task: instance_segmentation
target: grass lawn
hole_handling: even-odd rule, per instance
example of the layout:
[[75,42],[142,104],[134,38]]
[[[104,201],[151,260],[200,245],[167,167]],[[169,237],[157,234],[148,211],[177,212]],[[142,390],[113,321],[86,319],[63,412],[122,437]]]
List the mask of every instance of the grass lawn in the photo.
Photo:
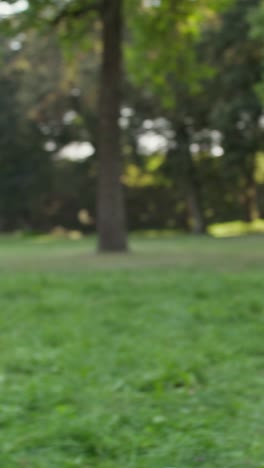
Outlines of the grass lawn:
[[264,294],[264,237],[260,236],[228,239],[133,236],[130,255],[94,255],[94,240],[54,241],[44,238],[29,239],[1,238],[0,246],[0,468],[44,468],[78,467],[87,468],[185,468],[201,466],[207,468],[264,468]]

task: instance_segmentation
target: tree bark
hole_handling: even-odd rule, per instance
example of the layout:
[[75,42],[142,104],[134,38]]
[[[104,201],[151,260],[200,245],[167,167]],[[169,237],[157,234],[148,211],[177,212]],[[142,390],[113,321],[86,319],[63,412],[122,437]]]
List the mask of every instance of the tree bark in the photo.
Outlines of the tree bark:
[[254,179],[254,174],[253,172],[249,174],[247,174],[246,180],[245,195],[244,199],[245,209],[245,218],[246,222],[251,222],[259,218],[260,216],[257,199],[257,192],[256,183]]
[[101,78],[101,84],[99,100],[99,118],[98,147],[99,167],[98,182],[97,205],[97,226],[99,242],[98,247],[100,251],[125,251],[127,248],[127,241],[124,199],[121,177],[122,170],[119,120],[121,100],[122,76],[122,6],[123,0],[105,0],[103,6],[102,12],[103,32],[103,52]]
[[189,223],[191,230],[194,234],[205,234],[207,230],[206,222],[203,211],[201,196],[201,190],[199,182],[197,176],[196,172],[196,168],[192,159],[192,155],[190,154],[189,145],[186,148],[186,155],[185,182],[186,202],[189,215]]
[[189,223],[193,234],[205,234],[206,232],[206,225],[202,210],[199,202],[199,198],[196,189],[195,191],[195,187],[189,184],[187,192],[187,196],[186,198],[189,216],[190,221]]

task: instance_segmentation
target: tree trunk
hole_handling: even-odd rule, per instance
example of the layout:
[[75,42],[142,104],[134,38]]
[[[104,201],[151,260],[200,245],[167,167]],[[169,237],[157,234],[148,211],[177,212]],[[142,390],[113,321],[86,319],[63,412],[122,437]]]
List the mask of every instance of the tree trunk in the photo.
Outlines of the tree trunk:
[[257,200],[257,192],[256,183],[254,179],[254,173],[251,173],[247,175],[246,180],[245,195],[244,199],[245,209],[245,218],[246,222],[251,222],[259,218],[260,216]]
[[189,186],[187,190],[187,194],[186,199],[188,209],[189,217],[189,222],[191,229],[191,231],[195,234],[205,234],[206,232],[206,225],[202,210],[201,208],[198,194],[194,186],[191,186],[189,183]]
[[103,26],[103,51],[101,85],[99,101],[99,120],[98,145],[99,169],[97,203],[97,226],[99,241],[99,251],[125,251],[127,248],[127,242],[124,200],[121,178],[122,169],[119,121],[121,99],[122,77],[122,6],[123,0],[105,0],[102,14]]
[[206,223],[203,211],[201,197],[201,191],[199,182],[197,178],[196,169],[194,164],[188,147],[186,150],[186,166],[185,181],[186,201],[189,215],[191,231],[195,234],[205,234],[207,229]]

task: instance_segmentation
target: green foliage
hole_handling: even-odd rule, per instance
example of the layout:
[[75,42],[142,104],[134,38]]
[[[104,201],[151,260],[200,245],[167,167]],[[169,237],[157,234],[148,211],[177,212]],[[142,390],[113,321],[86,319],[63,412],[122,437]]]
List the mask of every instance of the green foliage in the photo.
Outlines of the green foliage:
[[264,65],[264,56],[263,52],[264,36],[263,32],[264,8],[264,4],[262,0],[260,0],[253,10],[250,12],[249,19],[251,26],[251,35],[252,39],[262,42],[262,49],[259,55],[259,58],[262,62],[262,74],[261,78],[255,87],[257,93],[263,104],[264,100],[264,83],[263,85],[264,75],[263,71]]
[[255,179],[258,184],[263,184],[264,182],[264,153],[258,153],[256,157],[255,175]]
[[33,239],[18,240],[0,239],[1,272],[0,300],[1,310],[1,383],[0,387],[1,409],[1,465],[10,468],[27,465],[35,468],[91,466],[101,468],[136,468],[193,467],[199,464],[206,468],[263,466],[263,380],[262,375],[263,325],[263,239],[219,240],[195,240],[191,238],[146,239],[142,238],[133,241],[134,255],[115,257],[95,257],[88,242],[66,243],[50,242],[40,243]]
[[57,35],[61,45],[64,56],[70,63],[75,61],[76,54],[81,50],[86,51],[93,49],[95,43],[99,38],[95,39],[96,31],[98,34],[98,26],[97,22],[98,16],[98,12],[96,8],[90,8],[96,3],[89,0],[84,1],[76,0],[68,2],[64,0],[57,1],[51,0],[44,2],[40,0],[29,0],[27,9],[13,17],[2,19],[3,28],[11,37],[20,32],[37,31],[40,37],[43,36]]
[[123,177],[123,181],[126,186],[131,187],[142,187],[151,186],[168,185],[169,183],[168,179],[167,179],[161,175],[160,169],[164,163],[165,158],[164,155],[157,154],[147,157],[143,162],[142,167],[131,163],[126,166],[125,171]]
[[208,92],[210,103],[209,118],[208,123],[211,128],[216,128],[222,133],[222,146],[225,151],[224,158],[224,178],[232,180],[238,194],[241,189],[241,200],[245,207],[245,216],[251,220],[257,215],[255,177],[256,157],[257,153],[262,151],[264,141],[263,136],[263,131],[261,127],[262,105],[256,90],[262,75],[262,67],[260,58],[264,49],[260,40],[252,36],[250,18],[259,4],[259,0],[249,1],[235,1],[228,10],[219,16],[218,21],[209,25],[205,31],[201,45],[201,50],[215,68],[217,72],[214,78],[208,85]]
[[165,0],[155,6],[143,7],[136,9],[130,14],[130,5],[128,1],[127,14],[133,42],[126,47],[126,59],[129,72],[137,85],[145,85],[149,91],[158,96],[165,107],[170,108],[175,108],[175,80],[184,83],[193,94],[200,92],[200,80],[211,75],[211,70],[206,64],[198,63],[195,48],[195,44],[200,34],[201,28],[210,12],[206,1],[199,2],[197,5],[185,0],[175,3]]

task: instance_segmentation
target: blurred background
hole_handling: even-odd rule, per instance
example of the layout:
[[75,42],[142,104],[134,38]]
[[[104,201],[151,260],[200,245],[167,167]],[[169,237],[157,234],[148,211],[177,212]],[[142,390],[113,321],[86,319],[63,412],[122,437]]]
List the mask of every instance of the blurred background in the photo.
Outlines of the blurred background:
[[[263,67],[264,61],[263,4],[262,0],[189,1],[124,1],[123,18],[123,49],[124,67],[118,124],[121,131],[122,177],[129,230],[174,230],[198,234],[226,232],[223,223],[233,223],[226,226],[227,232],[254,230],[264,231],[264,157]],[[82,234],[93,233],[96,228],[97,147],[102,135],[98,135],[98,101],[102,48],[102,19],[91,7],[93,2],[40,2],[0,2],[1,25],[0,70],[0,232],[78,232]],[[77,15],[80,4],[84,10]]]

